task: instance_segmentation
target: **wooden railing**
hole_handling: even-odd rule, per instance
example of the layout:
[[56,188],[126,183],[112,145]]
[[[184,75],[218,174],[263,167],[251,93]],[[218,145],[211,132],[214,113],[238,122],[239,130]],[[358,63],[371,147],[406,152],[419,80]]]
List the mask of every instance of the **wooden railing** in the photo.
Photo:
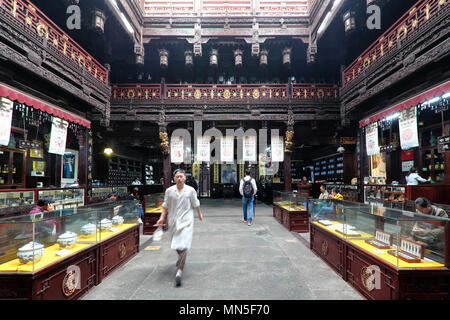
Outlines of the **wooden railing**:
[[121,101],[125,100],[128,101],[132,100],[137,101],[156,101],[161,100],[161,84],[117,84],[112,86],[112,94],[111,101]]
[[398,41],[402,41],[414,34],[431,20],[435,16],[441,11],[449,6],[449,0],[420,0],[394,24],[377,40],[367,49],[349,66],[345,70],[343,76],[343,88],[359,77],[363,71],[390,52],[396,46]]
[[293,84],[292,91],[292,99],[311,100],[321,99],[326,100],[339,100],[339,88],[337,85],[317,84]]
[[182,102],[201,102],[205,101],[218,102],[253,102],[264,101],[269,102],[286,101],[290,99],[296,101],[302,100],[333,101],[339,101],[339,89],[337,85],[327,84],[239,84],[228,85],[220,84],[215,85],[211,84],[186,84],[182,85],[174,84],[113,84],[111,102],[132,101],[161,101],[159,100]]
[[24,31],[39,39],[45,39],[48,48],[64,56],[78,68],[83,69],[103,84],[108,85],[108,74],[107,70],[64,32],[33,4],[27,0],[0,0],[0,15],[9,15],[10,19],[13,23],[10,27],[19,27],[20,31]]

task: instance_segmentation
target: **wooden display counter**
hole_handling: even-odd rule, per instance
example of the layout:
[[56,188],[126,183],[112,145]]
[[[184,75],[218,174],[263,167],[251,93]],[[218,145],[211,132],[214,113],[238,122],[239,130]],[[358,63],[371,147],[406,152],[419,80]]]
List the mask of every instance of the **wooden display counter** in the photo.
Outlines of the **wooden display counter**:
[[295,208],[291,208],[274,203],[273,206],[273,215],[277,221],[281,223],[288,230],[293,232],[304,233],[309,233],[309,215],[308,208],[303,206]]
[[345,276],[345,270],[344,265],[345,261],[343,257],[344,245],[343,241],[340,236],[335,235],[331,232],[319,227],[317,223],[310,223],[310,249],[315,253],[331,267],[335,271],[344,278]]
[[[123,224],[117,232],[111,233],[108,237],[104,237],[102,241],[93,245],[85,244],[79,241],[71,254],[61,258],[55,257],[54,252],[59,250],[59,245],[53,245],[45,249],[47,254],[51,254],[35,264],[35,269],[33,273],[32,266],[19,264],[17,259],[0,265],[0,299],[62,300],[78,299],[94,286],[99,284],[104,278],[139,252],[139,224]],[[2,271],[1,268],[9,268]]]
[[[387,253],[388,249],[378,249],[355,237],[345,239],[336,232],[316,222],[310,222],[310,248],[315,253],[365,297],[372,300],[420,300],[424,299],[443,300],[450,300],[450,270],[443,265],[433,261],[422,261],[418,263],[407,263],[397,259]],[[369,235],[363,234],[359,237],[367,239]]]

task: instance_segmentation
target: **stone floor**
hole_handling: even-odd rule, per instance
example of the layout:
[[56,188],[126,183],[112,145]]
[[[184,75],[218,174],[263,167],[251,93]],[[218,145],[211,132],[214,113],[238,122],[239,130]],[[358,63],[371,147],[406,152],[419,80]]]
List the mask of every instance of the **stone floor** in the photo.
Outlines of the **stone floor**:
[[[87,300],[108,299],[116,300],[155,299],[212,300],[216,299],[227,300],[233,299],[244,300],[315,300],[319,299],[354,300],[363,299],[358,293],[309,249],[309,234],[303,234],[299,237],[289,232],[272,217],[272,207],[261,203],[257,205],[255,223],[250,227],[241,222],[241,199],[207,199],[200,202],[204,219],[201,223],[196,217],[192,247],[188,254],[181,288],[174,287],[177,255],[170,247],[170,239],[166,236],[159,242],[152,242],[152,236],[141,236],[140,252],[126,264],[114,272],[101,283],[86,294],[83,298]],[[144,250],[150,246],[160,246],[159,251]]]

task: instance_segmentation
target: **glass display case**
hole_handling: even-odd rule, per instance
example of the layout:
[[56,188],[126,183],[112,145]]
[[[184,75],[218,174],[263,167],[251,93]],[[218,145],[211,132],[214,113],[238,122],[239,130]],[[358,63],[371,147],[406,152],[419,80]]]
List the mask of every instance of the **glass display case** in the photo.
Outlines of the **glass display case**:
[[364,185],[364,202],[367,204],[373,203],[375,204],[379,204],[385,207],[404,209],[405,202],[406,198],[406,189],[404,186],[386,185]]
[[273,204],[278,206],[288,211],[307,211],[308,209],[307,198],[304,194],[300,194],[295,192],[274,191],[273,200]]
[[398,268],[437,268],[448,267],[448,239],[446,232],[450,220],[433,216],[390,208],[372,204],[368,205],[344,201],[313,201],[310,206],[311,222],[341,238],[364,252],[371,254],[385,263]]
[[35,203],[35,192],[33,191],[23,191],[19,190],[19,191],[4,192],[0,192],[0,208],[14,207],[17,206],[27,204],[31,204]]
[[85,205],[84,204],[85,191],[84,188],[67,188],[63,189],[58,189],[38,190],[38,199],[45,197],[51,197],[55,201],[54,204],[55,210],[72,208]]
[[137,201],[121,201],[117,202],[104,203],[100,206],[86,206],[64,210],[56,210],[48,212],[42,212],[10,218],[0,219],[0,273],[34,273],[58,262],[137,225],[139,214],[137,207]]
[[145,213],[161,213],[162,211],[162,205],[164,201],[164,193],[156,193],[152,194],[146,195],[144,197],[145,209]]

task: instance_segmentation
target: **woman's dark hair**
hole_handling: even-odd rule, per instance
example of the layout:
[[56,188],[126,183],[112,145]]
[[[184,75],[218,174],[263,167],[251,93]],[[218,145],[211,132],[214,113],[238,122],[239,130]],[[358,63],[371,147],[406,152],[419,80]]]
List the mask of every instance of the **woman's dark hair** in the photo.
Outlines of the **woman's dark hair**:
[[332,192],[336,193],[337,193],[337,192],[336,188],[332,188],[331,193],[334,193]]
[[251,175],[251,170],[250,169],[246,169],[245,172],[246,175]]
[[186,177],[186,173],[185,170],[181,169],[176,169],[173,173],[173,178],[177,173],[181,173],[185,175]]
[[414,173],[418,172],[416,171],[418,170],[414,167],[411,167],[409,171],[409,174]]
[[48,197],[42,197],[44,198],[40,198],[37,202],[37,205],[41,207],[46,206],[48,206],[50,204],[56,202],[52,199],[54,198]]
[[415,200],[415,205],[420,207],[423,208],[427,208],[427,207],[432,205],[431,201],[426,198],[420,197]]

